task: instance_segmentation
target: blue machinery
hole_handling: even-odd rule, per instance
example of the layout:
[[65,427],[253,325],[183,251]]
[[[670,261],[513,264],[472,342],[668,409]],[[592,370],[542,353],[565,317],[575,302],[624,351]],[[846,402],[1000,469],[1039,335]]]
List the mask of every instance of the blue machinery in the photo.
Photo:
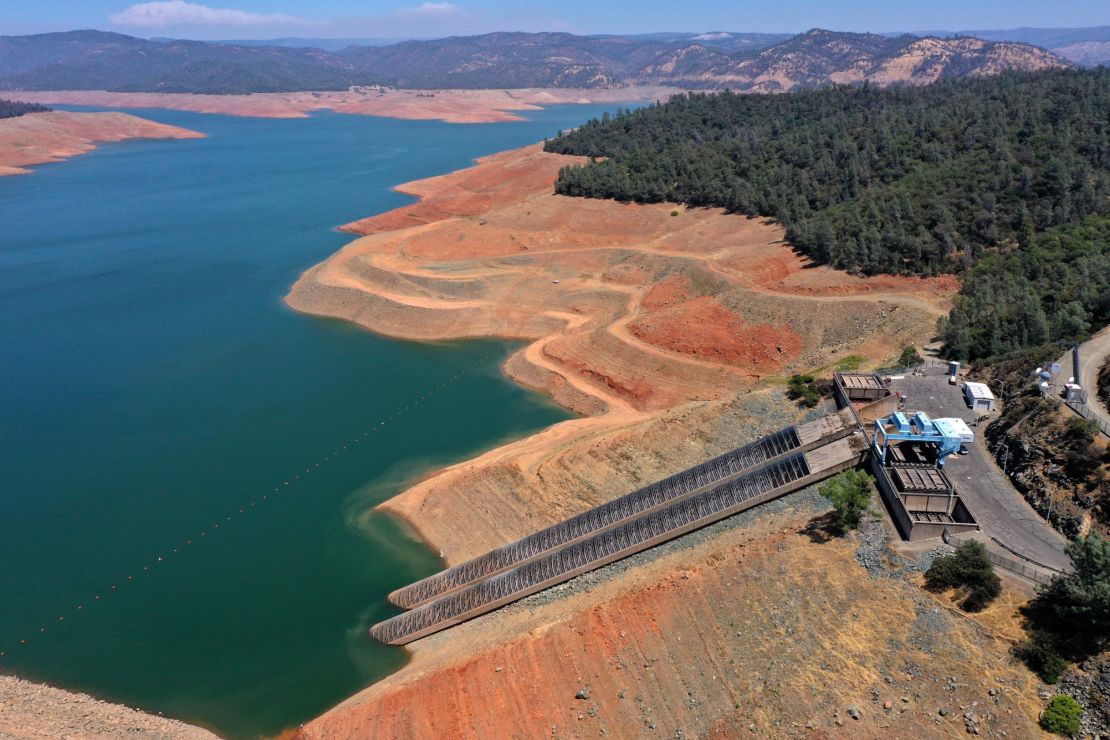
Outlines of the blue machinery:
[[873,449],[884,465],[887,461],[887,453],[891,442],[908,441],[921,442],[936,445],[937,453],[937,467],[943,467],[945,458],[958,452],[963,444],[974,440],[974,434],[962,419],[954,418],[931,419],[925,412],[918,412],[910,418],[901,412],[895,412],[889,416],[875,420],[874,424]]

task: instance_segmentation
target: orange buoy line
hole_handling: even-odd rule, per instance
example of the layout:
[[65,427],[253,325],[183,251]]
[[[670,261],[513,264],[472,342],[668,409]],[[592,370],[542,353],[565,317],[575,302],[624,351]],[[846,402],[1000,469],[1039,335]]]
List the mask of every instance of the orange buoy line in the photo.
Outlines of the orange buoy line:
[[[403,407],[386,417],[382,418],[351,438],[347,444],[342,444],[321,459],[294,474],[292,478],[285,479],[270,492],[261,495],[239,506],[235,512],[225,514],[222,520],[218,519],[195,535],[183,537],[176,546],[168,547],[150,561],[137,566],[132,573],[116,579],[100,593],[92,594],[91,598],[75,604],[67,613],[76,613],[84,611],[85,603],[103,601],[103,597],[119,590],[120,585],[135,581],[135,576],[151,572],[152,566],[165,561],[171,554],[184,554],[190,546],[201,543],[198,538],[206,538],[208,531],[220,528],[220,520],[225,524],[233,521],[236,513],[243,514],[281,493],[284,489],[296,484],[304,476],[319,469],[323,465],[347,451],[374,432],[382,429],[390,422],[398,418],[413,406],[441,392],[499,354],[499,350],[486,355],[464,368],[444,382],[437,384]],[[4,658],[14,655],[15,651],[29,648],[34,644],[29,634],[17,639],[10,639],[6,646],[0,643],[0,668]],[[66,623],[65,614],[59,614],[53,622]],[[48,632],[48,627],[44,624],[38,628],[38,636]]]

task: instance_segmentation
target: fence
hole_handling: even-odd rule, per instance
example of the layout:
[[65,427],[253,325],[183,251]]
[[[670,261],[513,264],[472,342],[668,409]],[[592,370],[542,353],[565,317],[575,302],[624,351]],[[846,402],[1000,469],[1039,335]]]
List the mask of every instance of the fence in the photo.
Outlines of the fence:
[[1041,584],[1048,584],[1056,574],[1065,574],[1061,570],[1041,563],[1018,553],[992,535],[991,541],[1014,555],[1016,559],[999,555],[987,549],[988,556],[992,563]]
[[[1049,584],[1055,575],[1066,575],[1065,571],[1039,562],[1017,552],[996,537],[991,536],[990,541],[1014,556],[1013,558],[1007,557],[992,551],[989,547],[985,549],[989,559],[993,564],[1041,584]],[[945,543],[953,546],[959,535],[965,533],[952,533],[946,529],[942,536]]]
[[988,557],[993,564],[1034,581],[1040,584],[1047,584],[1051,582],[1053,576],[1044,573],[1035,566],[1025,564],[1025,563],[998,555],[990,550],[987,550]]
[[1082,417],[1094,423],[1100,432],[1110,438],[1110,424],[1101,418],[1085,403],[1077,401],[1065,400],[1064,404]]

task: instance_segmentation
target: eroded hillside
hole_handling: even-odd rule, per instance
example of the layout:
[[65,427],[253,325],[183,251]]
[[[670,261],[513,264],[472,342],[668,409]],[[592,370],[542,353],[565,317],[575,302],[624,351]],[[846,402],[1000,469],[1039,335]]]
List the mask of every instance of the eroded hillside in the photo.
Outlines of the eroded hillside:
[[551,194],[552,184],[560,166],[578,159],[545,153],[536,146],[488,157],[468,170],[403,186],[422,201],[348,226],[362,237],[301,277],[286,300],[297,310],[347,319],[383,334],[422,340],[487,336],[514,337],[529,342],[504,365],[509,377],[551,395],[558,403],[586,415],[438,474],[388,503],[453,563],[622,492],[583,486],[572,467],[555,457],[689,404],[727,401],[794,370],[825,365],[851,353],[886,359],[903,345],[928,338],[958,285],[951,278],[859,278],[808,263],[782,242],[782,229],[770,223],[713,210],[574,199]]

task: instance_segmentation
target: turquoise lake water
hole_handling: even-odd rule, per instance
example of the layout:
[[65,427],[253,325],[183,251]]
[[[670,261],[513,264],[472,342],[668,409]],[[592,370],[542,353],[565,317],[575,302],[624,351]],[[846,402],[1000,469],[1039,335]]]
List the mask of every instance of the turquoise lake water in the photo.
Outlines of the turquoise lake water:
[[[389,189],[396,184],[465,167],[475,157],[539,140],[603,112],[604,106],[557,106],[515,124],[456,125],[320,113],[307,120],[261,120],[155,110],[131,112],[208,134],[207,140],[116,143],[25,176],[0,178],[0,637],[0,669],[194,722],[235,738],[272,734],[306,720],[404,664],[405,652],[370,641],[365,627],[392,612],[384,594],[439,567],[438,559],[389,518],[365,513],[422,473],[567,418],[562,410],[503,379],[497,367],[514,347],[493,341],[424,344],[389,340],[340,322],[293,314],[280,300],[300,273],[351,239],[332,227],[412,201]],[[410,402],[450,381],[451,385],[413,407]]]

